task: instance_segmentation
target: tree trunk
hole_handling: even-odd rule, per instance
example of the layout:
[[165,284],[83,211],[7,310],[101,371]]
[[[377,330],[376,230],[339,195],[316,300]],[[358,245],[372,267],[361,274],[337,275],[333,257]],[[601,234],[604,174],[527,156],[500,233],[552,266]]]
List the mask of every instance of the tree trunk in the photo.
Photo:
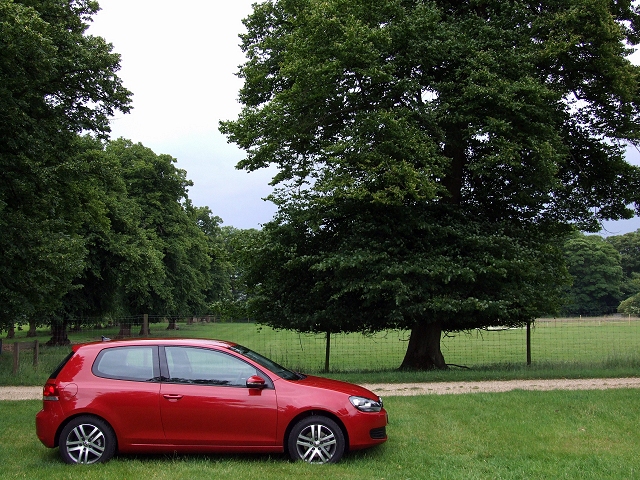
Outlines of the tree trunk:
[[128,338],[132,337],[132,327],[130,323],[126,323],[124,322],[120,324],[120,328],[118,333],[115,338],[118,339]]
[[400,367],[401,370],[431,370],[438,369],[443,370],[448,369],[440,348],[440,343],[442,331],[442,325],[438,322],[434,322],[424,323],[420,322],[415,324],[412,329],[406,355]]
[[8,339],[12,339],[15,338],[15,328],[14,324],[11,324],[8,329],[6,338]]
[[36,323],[37,323],[35,319],[33,319],[29,321],[29,330],[27,333],[27,337],[35,337],[37,336]]
[[51,321],[51,333],[52,337],[47,343],[47,345],[52,346],[60,346],[69,345],[70,341],[67,335],[67,325],[66,321]]
[[177,320],[174,318],[170,318],[169,321],[167,328],[167,330],[179,330],[178,326],[177,325]]

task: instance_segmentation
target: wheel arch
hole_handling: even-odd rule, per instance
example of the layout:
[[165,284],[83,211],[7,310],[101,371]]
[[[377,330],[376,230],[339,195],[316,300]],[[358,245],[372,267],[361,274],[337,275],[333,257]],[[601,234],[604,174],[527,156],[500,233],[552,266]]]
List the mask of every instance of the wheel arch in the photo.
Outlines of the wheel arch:
[[116,431],[108,420],[101,416],[93,413],[85,412],[80,412],[66,418],[58,427],[55,434],[54,441],[54,448],[59,447],[59,441],[60,435],[63,429],[72,421],[77,418],[82,417],[92,417],[98,419],[106,424],[111,430],[115,439],[115,452],[119,451],[118,450],[118,437]]
[[339,417],[333,413],[329,411],[318,409],[312,409],[300,413],[290,420],[285,430],[283,437],[283,444],[285,453],[289,455],[288,446],[288,439],[291,431],[296,424],[302,419],[315,416],[323,416],[328,418],[335,422],[341,430],[345,441],[345,452],[349,451],[349,444],[350,444],[348,432],[345,425]]

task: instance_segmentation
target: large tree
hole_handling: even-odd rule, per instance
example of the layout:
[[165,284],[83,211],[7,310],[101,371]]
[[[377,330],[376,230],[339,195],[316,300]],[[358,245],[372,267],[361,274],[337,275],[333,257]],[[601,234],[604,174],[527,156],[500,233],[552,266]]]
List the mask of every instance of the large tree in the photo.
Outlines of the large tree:
[[376,330],[393,326],[412,330],[404,368],[445,368],[439,345],[441,332],[495,325],[519,325],[557,307],[557,291],[565,276],[558,248],[572,227],[596,231],[602,218],[630,218],[640,199],[640,173],[624,159],[624,143],[638,143],[639,70],[627,58],[637,41],[638,10],[630,1],[573,0],[558,1],[274,0],[256,5],[241,42],[248,59],[239,72],[245,83],[239,95],[244,108],[236,121],[223,122],[220,129],[248,153],[238,166],[252,171],[275,163],[279,170],[273,183],[279,187],[272,199],[280,206],[277,218],[266,227],[267,241],[255,254],[256,266],[262,265],[265,280],[254,279],[262,315],[284,326],[308,330]]
[[78,230],[86,203],[78,203],[78,193],[83,187],[85,167],[75,161],[75,142],[80,131],[100,136],[107,135],[109,118],[116,111],[129,111],[130,92],[124,88],[117,74],[120,58],[103,39],[85,34],[91,16],[98,11],[98,3],[90,0],[0,0],[0,141],[0,321],[9,323],[59,308],[74,279],[83,271],[86,253],[85,240]]

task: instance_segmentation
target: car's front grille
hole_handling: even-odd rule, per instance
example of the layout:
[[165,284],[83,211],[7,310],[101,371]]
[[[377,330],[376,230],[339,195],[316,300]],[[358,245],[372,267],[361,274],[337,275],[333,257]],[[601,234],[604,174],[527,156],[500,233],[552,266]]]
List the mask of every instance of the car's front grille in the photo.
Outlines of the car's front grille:
[[378,428],[375,428],[370,431],[370,437],[373,439],[385,439],[386,437],[386,427],[382,427]]

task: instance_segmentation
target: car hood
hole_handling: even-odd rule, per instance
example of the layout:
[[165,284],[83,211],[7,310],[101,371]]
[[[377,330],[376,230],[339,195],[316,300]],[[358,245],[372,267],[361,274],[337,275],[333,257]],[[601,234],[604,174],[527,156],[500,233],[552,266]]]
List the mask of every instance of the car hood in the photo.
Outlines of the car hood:
[[346,382],[330,379],[308,375],[304,379],[296,380],[295,383],[300,385],[334,391],[340,392],[352,396],[361,396],[376,400],[379,396],[365,388],[358,385]]

